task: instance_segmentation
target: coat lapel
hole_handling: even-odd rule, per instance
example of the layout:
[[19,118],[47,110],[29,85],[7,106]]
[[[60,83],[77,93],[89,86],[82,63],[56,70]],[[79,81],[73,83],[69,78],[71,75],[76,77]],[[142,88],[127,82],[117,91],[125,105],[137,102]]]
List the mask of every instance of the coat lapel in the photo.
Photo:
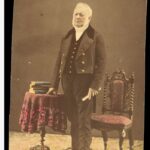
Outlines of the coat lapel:
[[86,51],[93,42],[93,39],[89,38],[87,34],[88,33],[85,33],[82,38],[80,43],[76,57],[76,59],[78,59],[80,55]]
[[70,47],[73,34],[70,34],[67,38],[63,40],[62,47],[62,51],[66,57],[68,55],[69,49]]

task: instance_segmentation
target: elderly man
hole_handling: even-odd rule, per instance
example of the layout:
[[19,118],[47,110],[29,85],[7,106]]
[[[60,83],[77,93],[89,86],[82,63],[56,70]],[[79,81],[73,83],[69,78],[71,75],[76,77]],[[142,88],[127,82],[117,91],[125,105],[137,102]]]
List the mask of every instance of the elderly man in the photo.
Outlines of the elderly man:
[[91,134],[91,124],[90,119],[92,111],[93,105],[93,96],[97,95],[100,90],[100,84],[103,76],[105,65],[105,56],[104,43],[102,38],[99,33],[94,30],[89,23],[91,19],[92,15],[92,9],[85,3],[78,3],[74,10],[72,23],[73,27],[66,35],[62,40],[58,56],[54,70],[52,81],[52,87],[49,89],[48,94],[53,94],[57,93],[59,82],[61,80],[63,91],[64,89],[66,111],[68,118],[71,123],[72,150],[89,150],[92,139]]

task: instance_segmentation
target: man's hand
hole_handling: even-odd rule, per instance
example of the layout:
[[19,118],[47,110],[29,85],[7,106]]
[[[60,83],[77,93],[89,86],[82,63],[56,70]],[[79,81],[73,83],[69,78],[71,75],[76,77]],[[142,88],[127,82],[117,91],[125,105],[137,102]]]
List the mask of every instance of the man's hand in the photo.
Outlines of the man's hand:
[[49,94],[56,94],[57,93],[55,89],[53,88],[49,88],[48,92],[46,93]]
[[88,99],[91,100],[92,96],[94,96],[98,95],[98,93],[101,89],[100,87],[98,91],[94,89],[90,88],[89,89],[88,93],[84,98],[83,96],[82,101],[84,101]]

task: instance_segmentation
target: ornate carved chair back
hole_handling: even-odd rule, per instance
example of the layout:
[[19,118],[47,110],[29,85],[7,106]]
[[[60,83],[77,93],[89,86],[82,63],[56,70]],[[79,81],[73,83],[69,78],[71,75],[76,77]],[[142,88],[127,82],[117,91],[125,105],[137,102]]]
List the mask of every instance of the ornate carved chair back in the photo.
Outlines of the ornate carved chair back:
[[106,73],[106,77],[104,83],[104,96],[103,107],[102,109],[103,113],[109,113],[113,114],[126,115],[131,119],[132,119],[133,109],[134,91],[134,74],[132,74],[128,79],[126,76],[124,71],[120,70],[117,71],[113,72],[112,76],[111,76],[107,74]]

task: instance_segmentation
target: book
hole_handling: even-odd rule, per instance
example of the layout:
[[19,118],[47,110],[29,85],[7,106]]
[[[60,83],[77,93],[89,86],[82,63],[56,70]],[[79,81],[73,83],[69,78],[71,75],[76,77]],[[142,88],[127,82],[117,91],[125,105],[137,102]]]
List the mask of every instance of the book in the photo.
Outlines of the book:
[[48,87],[30,87],[29,90],[48,90],[50,88]]
[[44,81],[31,81],[30,85],[50,85],[50,82]]
[[37,94],[46,94],[48,92],[44,92],[42,91],[43,92],[36,91],[29,91],[30,93]]
[[40,94],[46,94],[48,90],[35,90],[29,89],[30,94],[31,93]]
[[41,88],[50,88],[50,85],[31,85],[30,83],[30,88],[36,88],[34,89],[38,88],[36,89]]
[[31,93],[38,94],[46,94],[50,87],[50,82],[44,81],[31,81],[29,88],[29,92]]

